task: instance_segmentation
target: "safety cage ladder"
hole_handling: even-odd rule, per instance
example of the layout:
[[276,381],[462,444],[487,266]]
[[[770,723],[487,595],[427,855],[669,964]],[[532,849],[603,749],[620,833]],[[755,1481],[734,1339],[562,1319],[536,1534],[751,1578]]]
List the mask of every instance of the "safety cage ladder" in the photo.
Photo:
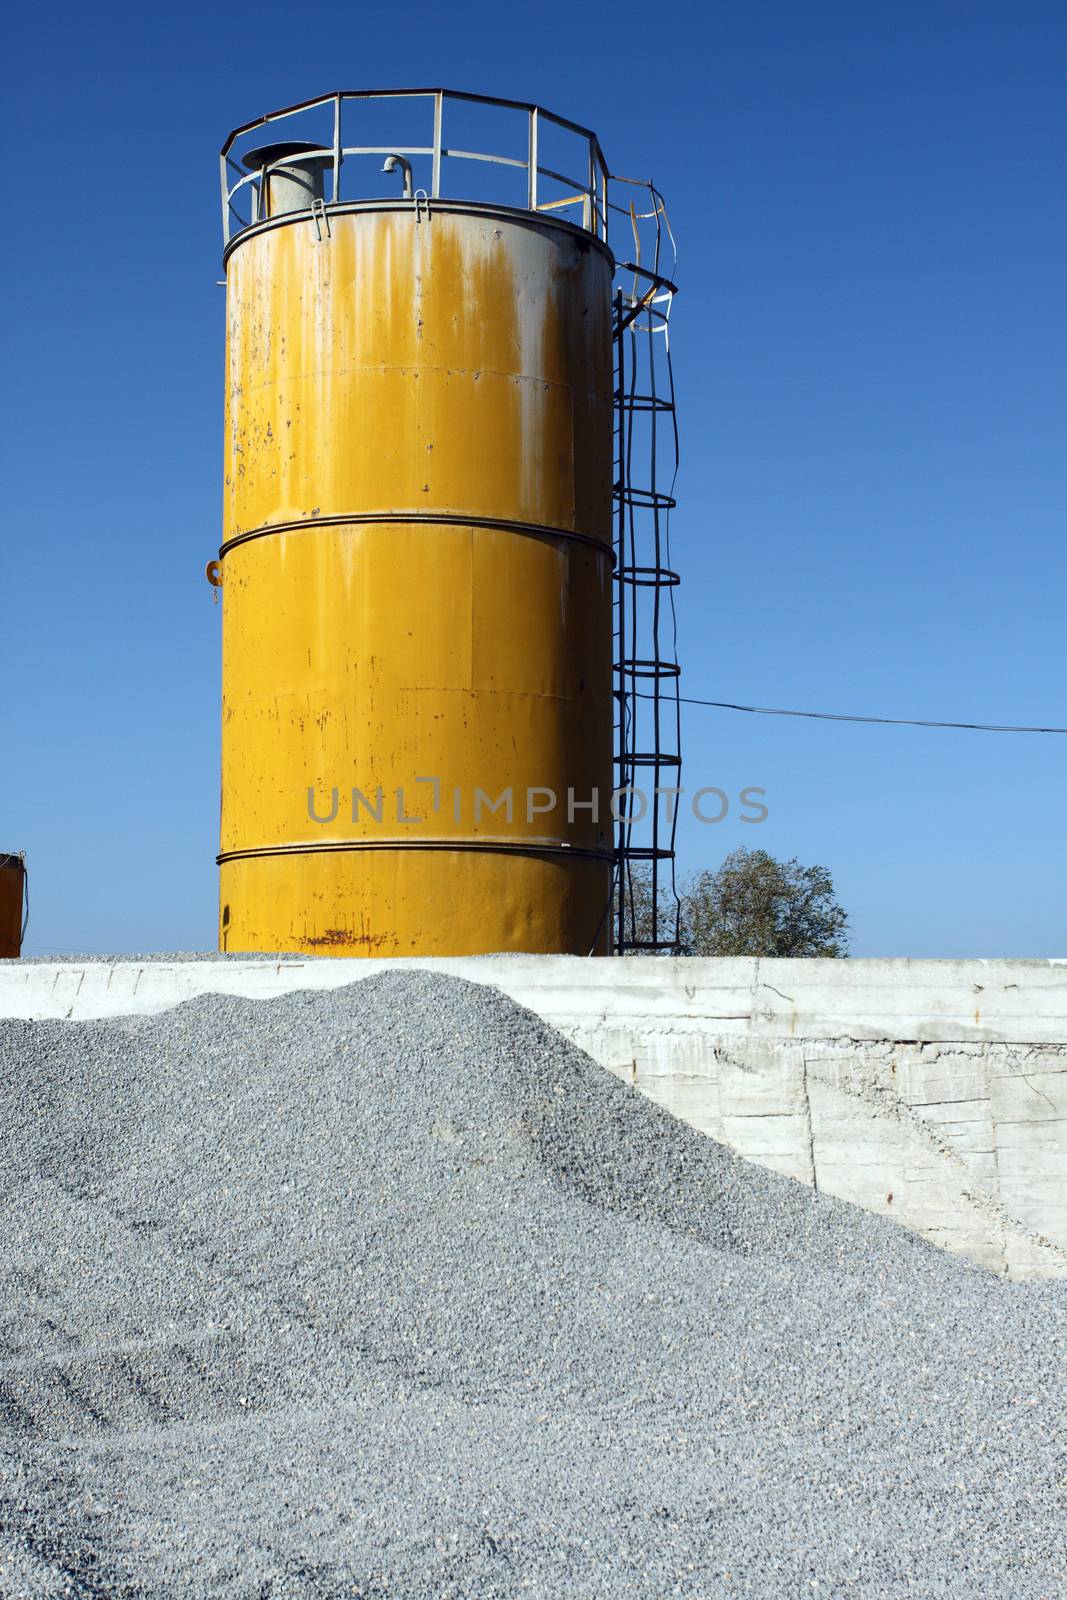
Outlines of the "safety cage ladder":
[[[674,871],[681,765],[679,670],[674,592],[680,580],[670,561],[670,520],[679,461],[678,433],[668,325],[676,285],[660,268],[669,248],[673,273],[673,241],[661,196],[651,183],[630,184],[645,191],[640,203],[608,204],[628,217],[634,238],[634,260],[619,263],[614,288],[615,410],[614,453],[614,671],[616,799],[616,883],[613,942],[616,955],[665,953],[677,949],[679,908]],[[612,177],[608,194],[615,195],[614,185],[632,181]]]

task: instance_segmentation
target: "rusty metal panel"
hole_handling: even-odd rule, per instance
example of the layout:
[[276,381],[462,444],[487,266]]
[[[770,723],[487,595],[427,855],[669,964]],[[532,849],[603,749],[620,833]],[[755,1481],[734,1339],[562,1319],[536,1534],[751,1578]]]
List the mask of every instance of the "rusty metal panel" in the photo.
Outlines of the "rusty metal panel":
[[[612,842],[611,525],[612,394],[610,256],[594,238],[552,221],[436,205],[332,214],[327,231],[308,215],[239,240],[228,261],[227,442],[222,585],[224,620],[220,946],[224,948],[391,954],[606,949]],[[527,804],[529,790],[555,792],[552,812]],[[578,802],[599,791],[600,813],[566,805],[569,788]],[[511,808],[488,806],[510,790]]]
[[20,955],[24,926],[25,864],[22,857],[17,854],[0,854],[0,958],[16,958]]
[[536,219],[520,220],[437,209],[417,223],[413,210],[332,216],[327,242],[308,218],[249,237],[228,260],[228,409],[224,520],[227,537],[272,523],[359,512],[445,512],[559,527],[611,542],[611,471],[612,389],[610,259],[590,236]]

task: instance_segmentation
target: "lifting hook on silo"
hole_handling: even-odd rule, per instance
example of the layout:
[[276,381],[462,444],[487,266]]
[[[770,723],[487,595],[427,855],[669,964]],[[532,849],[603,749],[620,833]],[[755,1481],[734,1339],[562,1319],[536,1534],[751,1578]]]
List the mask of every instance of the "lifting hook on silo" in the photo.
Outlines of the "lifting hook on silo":
[[411,163],[404,156],[397,154],[389,154],[383,164],[382,171],[386,173],[399,169],[403,177],[403,188],[402,193],[404,198],[413,198],[413,184]]
[[213,590],[213,602],[218,603],[218,594],[223,582],[223,572],[221,559],[213,559],[207,563],[205,570],[206,577]]

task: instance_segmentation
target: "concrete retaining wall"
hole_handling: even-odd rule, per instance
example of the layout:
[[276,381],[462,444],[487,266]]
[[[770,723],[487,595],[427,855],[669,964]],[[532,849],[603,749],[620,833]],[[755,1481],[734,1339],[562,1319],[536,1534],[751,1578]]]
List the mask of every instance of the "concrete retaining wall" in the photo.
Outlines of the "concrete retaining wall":
[[162,1010],[201,992],[223,992],[263,998],[299,988],[334,987],[398,965],[429,967],[498,987],[574,1040],[595,1059],[681,1117],[747,1157],[909,1226],[944,1247],[1016,1279],[1067,1276],[1067,962],[854,960],[818,961],[636,959],[624,961],[505,956],[399,962],[330,960],[0,963],[0,1017],[85,1018]]

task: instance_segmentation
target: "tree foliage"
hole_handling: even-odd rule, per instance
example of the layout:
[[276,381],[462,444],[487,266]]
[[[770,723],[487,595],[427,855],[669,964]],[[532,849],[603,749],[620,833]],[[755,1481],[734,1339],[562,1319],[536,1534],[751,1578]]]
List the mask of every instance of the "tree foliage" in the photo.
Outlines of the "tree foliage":
[[[831,872],[821,865],[804,866],[795,858],[782,862],[763,850],[738,848],[725,857],[718,867],[690,874],[679,886],[678,937],[673,953],[702,956],[844,957],[848,949],[848,918],[836,898]],[[634,870],[627,894],[627,917],[638,939],[652,938],[652,893],[649,872]],[[673,894],[659,889],[659,937],[673,937],[676,912]]]

